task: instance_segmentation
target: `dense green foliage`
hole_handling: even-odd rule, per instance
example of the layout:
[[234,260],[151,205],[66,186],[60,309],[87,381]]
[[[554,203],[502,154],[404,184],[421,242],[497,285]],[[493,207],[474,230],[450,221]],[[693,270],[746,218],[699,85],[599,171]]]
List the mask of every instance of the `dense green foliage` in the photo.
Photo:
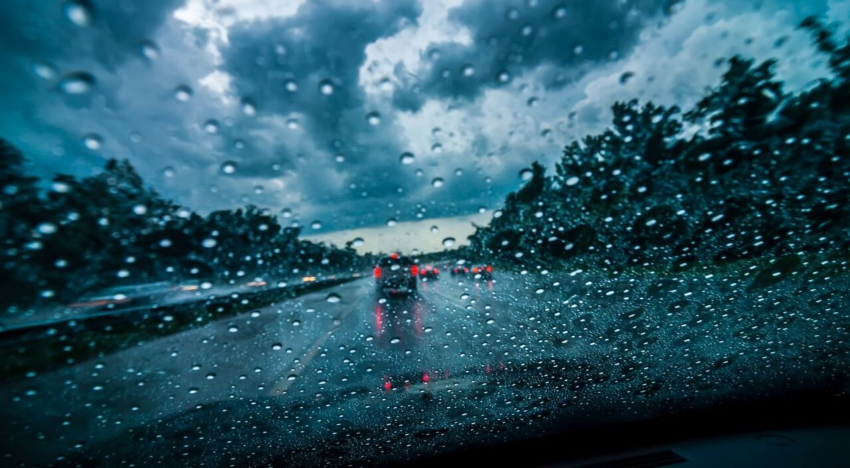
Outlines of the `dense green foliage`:
[[346,271],[360,267],[365,260],[349,248],[339,249],[299,239],[300,228],[283,227],[269,211],[250,206],[232,211],[217,211],[204,216],[173,204],[148,187],[129,162],[109,160],[102,173],[81,179],[66,175],[56,176],[46,193],[42,193],[37,180],[24,173],[24,156],[0,138],[0,237],[2,241],[2,268],[0,272],[0,308],[28,306],[35,301],[72,300],[93,289],[163,280],[208,279],[216,281],[263,276],[278,278],[298,274]]
[[810,19],[802,26],[814,31],[819,50],[828,55],[834,78],[823,80],[797,94],[786,94],[773,74],[774,60],[758,64],[739,57],[731,58],[721,83],[687,112],[634,101],[613,105],[613,125],[602,134],[589,136],[566,147],[554,175],[547,176],[543,167],[535,164],[531,181],[519,191],[508,196],[500,217],[473,233],[469,255],[518,263],[611,269],[639,265],[676,270],[749,258],[791,258],[800,253],[847,253],[850,222],[850,60],[850,44],[839,48],[828,31]]

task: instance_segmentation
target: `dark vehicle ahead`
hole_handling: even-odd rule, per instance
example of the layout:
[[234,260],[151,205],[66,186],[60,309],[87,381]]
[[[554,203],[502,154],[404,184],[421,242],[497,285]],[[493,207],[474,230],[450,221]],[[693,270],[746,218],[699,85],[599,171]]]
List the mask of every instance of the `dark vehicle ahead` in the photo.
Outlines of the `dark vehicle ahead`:
[[434,280],[439,279],[439,269],[430,265],[426,265],[419,268],[419,274],[421,278],[430,280]]
[[461,275],[461,276],[465,275],[469,273],[469,268],[462,265],[457,265],[451,269],[451,275],[454,276]]
[[485,265],[483,266],[475,266],[471,267],[471,272],[474,278],[477,279],[492,280],[493,267],[490,265]]
[[394,254],[390,256],[381,258],[374,269],[374,274],[377,293],[382,293],[388,289],[394,292],[405,292],[409,293],[417,290],[417,278],[419,275],[419,268],[410,258]]

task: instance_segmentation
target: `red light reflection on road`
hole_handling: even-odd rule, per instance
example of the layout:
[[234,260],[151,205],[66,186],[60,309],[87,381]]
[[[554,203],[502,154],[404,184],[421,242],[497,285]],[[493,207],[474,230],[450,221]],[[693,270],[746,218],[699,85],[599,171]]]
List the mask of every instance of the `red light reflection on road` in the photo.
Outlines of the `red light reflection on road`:
[[375,314],[375,320],[376,334],[379,336],[383,333],[383,305],[379,303],[376,307]]

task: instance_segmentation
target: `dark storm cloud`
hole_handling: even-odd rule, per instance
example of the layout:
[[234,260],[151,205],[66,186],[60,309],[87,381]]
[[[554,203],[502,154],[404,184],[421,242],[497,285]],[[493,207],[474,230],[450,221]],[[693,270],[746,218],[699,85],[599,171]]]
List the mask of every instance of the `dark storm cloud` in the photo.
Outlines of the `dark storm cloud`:
[[648,21],[669,10],[678,0],[535,0],[524,2],[515,1],[469,0],[449,13],[449,20],[469,29],[472,41],[469,45],[454,43],[432,44],[422,59],[430,63],[427,73],[416,82],[397,91],[394,97],[395,106],[403,110],[417,111],[428,98],[472,99],[488,88],[508,86],[513,80],[531,70],[548,65],[557,71],[545,85],[548,89],[561,87],[569,81],[569,74],[591,64],[613,60],[627,53]]
[[[306,188],[313,201],[333,206],[334,200],[344,202],[365,190],[372,201],[395,195],[408,177],[400,172],[398,157],[406,148],[397,123],[392,115],[383,114],[379,125],[370,125],[365,115],[372,110],[359,80],[359,72],[366,60],[366,47],[379,39],[390,36],[415,23],[421,11],[420,4],[416,0],[372,2],[346,2],[324,0],[305,2],[294,16],[241,23],[229,31],[229,46],[223,48],[224,68],[234,79],[233,84],[237,94],[256,102],[261,114],[271,113],[298,119],[300,131],[292,133],[284,148],[274,148],[268,153],[250,161],[246,175],[257,175],[274,162],[297,166],[300,177],[315,179]],[[346,181],[344,190],[330,190],[319,170],[333,172]],[[298,87],[294,92],[286,88],[291,83]],[[301,155],[300,163],[293,163],[292,158]],[[342,163],[334,162],[337,155],[345,159]],[[299,138],[306,140],[299,143],[291,141]]]
[[[58,170],[74,171],[62,165],[45,164],[57,150],[63,155],[72,154],[71,160],[86,161],[93,168],[102,164],[100,158],[80,150],[80,136],[55,127],[48,117],[68,118],[76,112],[91,108],[95,98],[110,107],[115,105],[115,94],[120,85],[111,75],[129,60],[142,60],[142,44],[150,41],[176,6],[182,4],[184,0],[167,0],[154,2],[106,1],[85,1],[81,2],[12,0],[4,3],[3,12],[0,16],[0,53],[3,57],[3,65],[0,69],[0,87],[4,92],[4,104],[0,116],[0,136],[11,140],[28,154],[44,158],[35,170],[42,173]],[[94,76],[97,91],[86,95],[65,97],[56,92],[56,86],[62,76],[75,71],[83,71]],[[91,21],[85,26],[74,25],[64,13],[63,6],[71,4],[82,5],[90,14]],[[46,102],[60,100],[64,101],[66,116],[45,115]],[[35,69],[39,65],[54,75],[43,79],[36,78]],[[61,142],[49,150],[43,146],[44,139]],[[35,141],[20,141],[22,130],[33,136]]]

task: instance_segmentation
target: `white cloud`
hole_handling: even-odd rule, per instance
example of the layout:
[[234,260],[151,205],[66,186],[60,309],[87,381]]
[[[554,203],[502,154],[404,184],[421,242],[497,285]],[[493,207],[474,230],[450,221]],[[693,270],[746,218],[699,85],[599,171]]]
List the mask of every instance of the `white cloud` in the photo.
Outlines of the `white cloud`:
[[[467,245],[467,237],[475,231],[472,223],[480,225],[487,225],[492,217],[492,211],[487,213],[454,217],[405,222],[400,222],[391,228],[382,226],[304,236],[309,240],[334,244],[339,247],[344,247],[345,243],[356,238],[363,238],[364,244],[354,249],[361,253],[372,252],[399,252],[405,254],[411,254],[415,250],[425,253],[444,250],[443,241],[449,237],[456,239],[455,247]],[[433,225],[438,228],[438,232],[432,232]]]
[[[778,79],[785,82],[787,91],[798,90],[814,79],[828,75],[823,59],[815,53],[810,34],[797,28],[801,18],[786,11],[752,11],[735,15],[730,14],[724,3],[707,0],[694,0],[689,2],[660,29],[648,29],[642,33],[640,43],[629,57],[589,76],[582,84],[586,96],[571,109],[577,113],[578,134],[598,132],[610,124],[610,105],[617,101],[625,101],[637,98],[642,102],[652,101],[666,106],[677,105],[687,111],[703,95],[706,89],[717,85],[727,68],[725,64],[716,67],[715,61],[738,55],[759,61],[774,58],[780,59],[776,69]],[[621,78],[627,71],[635,75],[624,84]],[[708,12],[714,12],[714,20],[705,19]],[[787,38],[781,47],[775,47],[781,38]]]

